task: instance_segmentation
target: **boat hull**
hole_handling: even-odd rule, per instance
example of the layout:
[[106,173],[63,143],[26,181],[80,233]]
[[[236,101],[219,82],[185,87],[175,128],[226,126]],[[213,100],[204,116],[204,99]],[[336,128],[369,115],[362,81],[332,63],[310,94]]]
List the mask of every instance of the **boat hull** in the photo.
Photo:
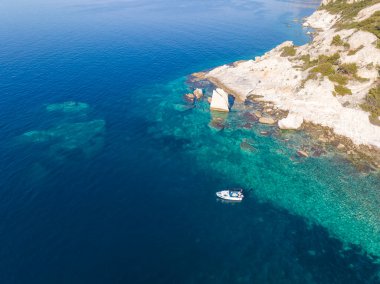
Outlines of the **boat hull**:
[[223,191],[221,191],[216,193],[216,196],[221,199],[231,201],[238,201],[238,202],[243,200],[244,196],[243,195],[239,196],[231,196],[230,192],[227,190]]

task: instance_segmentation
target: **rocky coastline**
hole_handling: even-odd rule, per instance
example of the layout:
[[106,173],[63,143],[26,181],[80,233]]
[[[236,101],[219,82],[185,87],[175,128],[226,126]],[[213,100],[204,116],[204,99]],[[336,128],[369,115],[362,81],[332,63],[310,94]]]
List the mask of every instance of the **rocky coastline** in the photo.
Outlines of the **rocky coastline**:
[[[322,145],[331,145],[344,154],[360,169],[380,170],[380,127],[377,123],[376,112],[368,113],[362,106],[371,91],[379,87],[380,50],[377,45],[378,40],[372,32],[357,28],[345,28],[346,22],[344,11],[335,14],[331,12],[335,7],[335,1],[325,0],[319,9],[304,21],[304,25],[315,29],[314,36],[310,43],[297,47],[291,42],[286,42],[254,60],[240,61],[211,70],[192,74],[190,81],[195,85],[201,86],[205,80],[235,97],[235,109],[241,105],[258,104],[262,110],[262,117],[258,118],[260,123],[273,124],[283,130],[302,130],[307,132]],[[374,1],[363,0],[345,3],[349,9],[356,11],[355,15],[348,21],[368,21],[380,12],[380,5]],[[341,94],[342,90],[348,94]]]

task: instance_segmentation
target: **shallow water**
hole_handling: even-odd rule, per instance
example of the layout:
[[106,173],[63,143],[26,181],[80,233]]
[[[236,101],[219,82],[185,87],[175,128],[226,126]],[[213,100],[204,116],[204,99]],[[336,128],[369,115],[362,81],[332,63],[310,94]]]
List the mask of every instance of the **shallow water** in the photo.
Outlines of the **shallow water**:
[[[380,177],[373,173],[361,173],[332,150],[320,157],[301,159],[294,154],[301,145],[314,145],[306,133],[279,133],[272,128],[252,123],[250,129],[244,129],[246,106],[229,114],[223,130],[218,131],[209,126],[211,119],[206,100],[199,103],[189,110],[181,97],[192,86],[186,83],[186,74],[258,55],[289,38],[299,44],[305,43],[308,39],[301,27],[292,19],[311,14],[316,1],[169,1],[18,1],[0,3],[0,63],[0,114],[1,153],[0,192],[0,238],[2,245],[0,264],[0,282],[5,283],[293,283],[379,283],[378,257],[380,253],[379,202]],[[253,189],[246,200],[238,205],[216,201],[215,191],[229,186],[240,186]],[[269,131],[269,136],[260,135],[262,130]],[[242,140],[250,145],[241,149]],[[58,104],[72,101],[83,103],[78,105],[70,103]]]

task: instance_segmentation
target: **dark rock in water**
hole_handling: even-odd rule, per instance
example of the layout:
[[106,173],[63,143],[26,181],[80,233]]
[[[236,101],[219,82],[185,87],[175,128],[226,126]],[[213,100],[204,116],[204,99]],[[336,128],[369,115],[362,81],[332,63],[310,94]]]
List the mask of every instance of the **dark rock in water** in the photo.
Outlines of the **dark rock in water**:
[[256,150],[255,147],[254,147],[248,143],[243,141],[244,142],[241,142],[240,146],[241,150],[249,152],[254,152]]
[[195,105],[193,104],[185,104],[187,105],[181,104],[175,104],[174,107],[175,110],[181,112],[185,112],[193,109],[194,107],[195,109]]
[[257,150],[256,149],[252,144],[255,142],[251,139],[243,139],[243,140],[240,144],[240,146],[241,150],[249,152],[253,152]]
[[320,157],[322,155],[326,154],[327,152],[323,149],[318,149],[314,151],[313,156],[316,157]]
[[243,114],[244,119],[249,122],[255,122],[259,120],[259,119],[255,114],[248,112],[247,112]]
[[311,147],[311,151],[313,151],[313,156],[316,157],[320,157],[320,156],[325,154],[327,153],[325,149],[319,145],[313,145],[315,146]]
[[209,126],[217,130],[223,130],[225,127],[224,120],[220,118],[214,118],[209,124]]
[[252,124],[248,122],[244,124],[243,123],[242,128],[247,129],[251,129],[253,126],[253,124]]

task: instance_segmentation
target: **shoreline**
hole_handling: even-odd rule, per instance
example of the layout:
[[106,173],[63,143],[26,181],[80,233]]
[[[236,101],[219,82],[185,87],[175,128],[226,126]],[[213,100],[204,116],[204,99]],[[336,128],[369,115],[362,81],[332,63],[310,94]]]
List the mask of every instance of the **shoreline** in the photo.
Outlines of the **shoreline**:
[[[272,101],[267,101],[262,98],[255,98],[249,102],[261,107],[261,111],[263,115],[274,119],[276,123],[272,126],[281,131],[293,131],[297,132],[304,131],[308,133],[315,141],[324,145],[333,147],[347,158],[359,171],[370,168],[371,170],[380,172],[380,149],[373,146],[359,144],[355,144],[350,138],[343,135],[336,134],[331,127],[321,125],[310,122],[304,121],[301,127],[296,130],[282,130],[279,128],[277,123],[280,119],[287,117],[288,111],[280,108]],[[198,72],[190,75],[189,81],[193,84],[200,81],[205,81],[217,88],[222,88],[232,95],[236,96],[236,103],[242,107],[236,107],[237,111],[242,111],[245,100],[238,97],[240,95],[234,91],[230,91],[226,86],[217,79],[208,77],[205,76],[206,72]],[[278,111],[282,113],[282,115],[278,115]],[[276,110],[271,109],[274,106]],[[270,112],[267,111],[269,108]]]
[[[215,86],[224,90],[235,97],[237,103],[243,103],[251,95],[257,97],[250,102],[261,104],[270,103],[282,111],[302,116],[302,123],[298,130],[308,130],[311,134],[325,131],[327,129],[333,139],[327,139],[326,143],[334,144],[340,140],[339,151],[346,150],[347,155],[355,162],[363,158],[380,171],[380,128],[369,121],[368,114],[358,108],[358,103],[365,90],[369,90],[371,84],[376,84],[376,79],[373,75],[374,71],[362,68],[358,71],[367,76],[368,83],[349,82],[358,93],[351,96],[333,96],[335,86],[327,79],[316,81],[308,81],[304,84],[305,76],[304,71],[299,70],[300,60],[294,57],[320,51],[320,47],[323,37],[333,37],[336,32],[332,27],[339,17],[318,8],[313,14],[305,19],[304,26],[315,28],[313,36],[307,44],[296,48],[292,42],[285,42],[255,59],[247,60],[240,60],[202,72],[191,74],[192,80],[206,80]],[[295,55],[289,56],[282,56],[286,48],[294,50]],[[351,32],[350,37],[367,35],[362,31]],[[349,57],[344,54],[343,61]],[[377,55],[380,60],[380,51]],[[345,104],[350,104],[347,108]],[[344,30],[339,33],[347,32]],[[318,45],[317,49],[314,45]]]

